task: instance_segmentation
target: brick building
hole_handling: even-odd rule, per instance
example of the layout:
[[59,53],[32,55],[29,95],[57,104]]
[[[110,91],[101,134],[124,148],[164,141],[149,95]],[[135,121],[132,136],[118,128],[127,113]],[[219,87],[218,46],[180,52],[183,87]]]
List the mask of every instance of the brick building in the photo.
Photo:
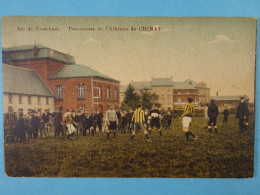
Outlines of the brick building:
[[189,79],[188,79],[183,82],[174,82],[173,91],[173,99],[174,109],[183,109],[187,101],[188,96],[189,97],[193,98],[193,102],[195,106],[198,106],[199,102],[199,90],[197,87],[197,83]]
[[68,108],[73,109],[85,108],[90,112],[94,109],[99,109],[104,112],[107,110],[107,105],[110,104],[117,106],[119,105],[119,81],[116,80],[98,72],[84,65],[77,65],[73,56],[52,49],[41,45],[36,45],[32,46],[26,46],[7,48],[3,48],[2,55],[4,63],[15,66],[36,70],[42,79],[55,95],[55,106],[59,105],[63,106],[64,110]]

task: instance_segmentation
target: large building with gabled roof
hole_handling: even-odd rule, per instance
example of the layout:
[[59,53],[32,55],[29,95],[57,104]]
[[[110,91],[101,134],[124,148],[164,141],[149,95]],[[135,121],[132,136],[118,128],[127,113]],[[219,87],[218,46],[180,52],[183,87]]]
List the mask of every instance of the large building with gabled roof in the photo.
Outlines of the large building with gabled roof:
[[42,113],[45,109],[49,109],[52,113],[54,110],[54,95],[48,87],[43,81],[35,70],[28,69],[17,67],[10,65],[4,64],[2,65],[3,83],[3,109],[4,113],[8,112],[8,108],[12,108],[14,112],[26,114],[30,111],[34,110]]
[[[158,96],[158,101],[161,105],[161,108],[166,109],[173,109],[173,84],[172,77],[168,78],[152,78],[152,80],[150,81],[132,82],[132,85],[137,93],[140,94],[140,91],[144,89],[147,89],[154,93],[156,93]],[[123,94],[126,87],[125,86],[121,86],[120,89],[120,102],[122,102],[124,97]]]
[[35,70],[44,82],[50,89],[55,96],[55,105],[64,107],[64,113],[66,109],[70,109],[77,110],[82,108],[91,111],[98,108],[102,112],[106,112],[108,105],[119,106],[119,81],[96,71],[85,65],[77,65],[73,56],[41,45],[28,45],[30,46],[25,46],[6,48],[2,48],[2,61],[7,64],[19,67]]
[[[154,78],[150,81],[132,82],[132,85],[136,91],[136,92],[140,92],[141,90],[146,88],[152,92],[156,93],[159,97],[158,101],[161,105],[161,108],[166,109],[184,109],[188,97],[193,98],[195,106],[200,106],[204,105],[210,101],[210,90],[205,83],[201,81],[201,82],[197,83],[190,79],[186,79],[185,81],[177,82],[172,81],[172,77],[167,78]],[[121,96],[120,102],[122,102],[124,98],[123,94],[126,88],[125,86],[120,86],[120,98]]]

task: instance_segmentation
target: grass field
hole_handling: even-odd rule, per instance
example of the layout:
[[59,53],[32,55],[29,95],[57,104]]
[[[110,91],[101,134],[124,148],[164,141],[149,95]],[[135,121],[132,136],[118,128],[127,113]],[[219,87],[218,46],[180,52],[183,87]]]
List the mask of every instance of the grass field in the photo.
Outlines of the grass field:
[[123,134],[119,133],[117,137],[107,140],[105,133],[100,133],[94,136],[83,137],[79,135],[71,140],[67,140],[61,137],[51,137],[43,139],[33,140],[29,142],[5,145],[5,168],[7,176],[48,177],[160,177],[183,178],[191,177],[208,178],[245,178],[253,176],[254,158],[254,122],[251,118],[249,125],[249,130],[240,135],[237,119],[230,117],[227,126],[222,126],[222,118],[218,118],[219,134],[208,133],[206,129],[206,124],[204,118],[193,118],[191,125],[191,131],[198,135],[198,140],[187,142],[179,120],[173,120],[172,127],[168,132],[164,130],[162,138],[155,129],[151,135],[152,143],[148,143],[145,139],[143,133],[136,134],[136,138],[133,142],[129,142],[130,134]]

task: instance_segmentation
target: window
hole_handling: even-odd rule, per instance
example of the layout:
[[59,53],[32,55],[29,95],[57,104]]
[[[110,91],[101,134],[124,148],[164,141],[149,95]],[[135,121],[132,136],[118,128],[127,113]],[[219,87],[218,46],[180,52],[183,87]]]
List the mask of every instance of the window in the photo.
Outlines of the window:
[[12,94],[9,94],[8,96],[9,104],[12,104]]
[[81,109],[85,110],[85,106],[83,105],[78,105],[78,109],[80,112]]
[[182,94],[179,90],[178,94]]
[[100,98],[104,97],[103,96],[102,87],[100,87]]
[[109,88],[107,88],[107,99],[111,99],[111,89]]
[[189,90],[188,92],[187,90],[187,94],[190,94]]
[[101,98],[102,96],[102,88],[100,87],[94,87],[94,98]]
[[85,93],[86,89],[85,91],[86,86],[81,84],[82,85],[78,85],[78,99],[85,99]]
[[31,101],[31,96],[28,96],[28,104],[29,104],[33,103]]
[[38,101],[37,102],[40,106],[41,102],[41,98],[42,97],[38,96]]
[[116,87],[115,90],[115,99],[118,100],[119,99],[118,96],[118,91]]
[[56,85],[55,88],[55,93],[56,99],[61,100],[63,99],[63,86],[61,85]]
[[22,95],[19,95],[19,104],[22,104]]
[[49,105],[49,97],[46,97],[46,105]]
[[178,97],[178,103],[182,102],[181,101],[181,97]]

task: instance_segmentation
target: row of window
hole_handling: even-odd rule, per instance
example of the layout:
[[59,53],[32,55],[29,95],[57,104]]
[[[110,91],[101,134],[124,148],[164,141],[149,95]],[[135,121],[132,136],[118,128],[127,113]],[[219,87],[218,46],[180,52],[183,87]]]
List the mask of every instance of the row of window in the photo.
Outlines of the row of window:
[[[13,102],[13,95],[11,94],[8,95],[8,100],[9,104],[12,104]],[[27,100],[28,104],[32,104],[32,96],[28,95],[30,96],[27,96]],[[19,104],[23,104],[23,99],[21,94],[20,96],[19,94],[18,99]],[[37,96],[38,100],[37,98],[37,102],[40,106],[41,102],[41,96]],[[46,101],[46,103],[45,101],[46,105],[49,105],[49,97],[45,97]]]
[[[85,99],[86,97],[86,85],[77,85],[78,93],[77,92],[78,99]],[[63,86],[61,85],[56,85],[55,88],[55,93],[56,99],[61,100],[63,99]],[[102,98],[103,96],[103,91],[101,86],[99,87],[94,87],[94,98]],[[107,88],[107,99],[111,99],[111,88]],[[118,100],[119,98],[119,94],[117,88],[115,88],[115,99]]]
[[[178,97],[178,103],[181,103],[182,101],[181,97]],[[196,96],[194,101],[197,102],[198,102],[198,96],[197,98]],[[187,100],[186,98],[184,102],[188,101]]]
[[[198,94],[198,91],[194,92],[192,92],[192,93],[188,91],[185,93],[182,94]],[[181,92],[180,90],[177,94],[179,95],[183,93]]]

